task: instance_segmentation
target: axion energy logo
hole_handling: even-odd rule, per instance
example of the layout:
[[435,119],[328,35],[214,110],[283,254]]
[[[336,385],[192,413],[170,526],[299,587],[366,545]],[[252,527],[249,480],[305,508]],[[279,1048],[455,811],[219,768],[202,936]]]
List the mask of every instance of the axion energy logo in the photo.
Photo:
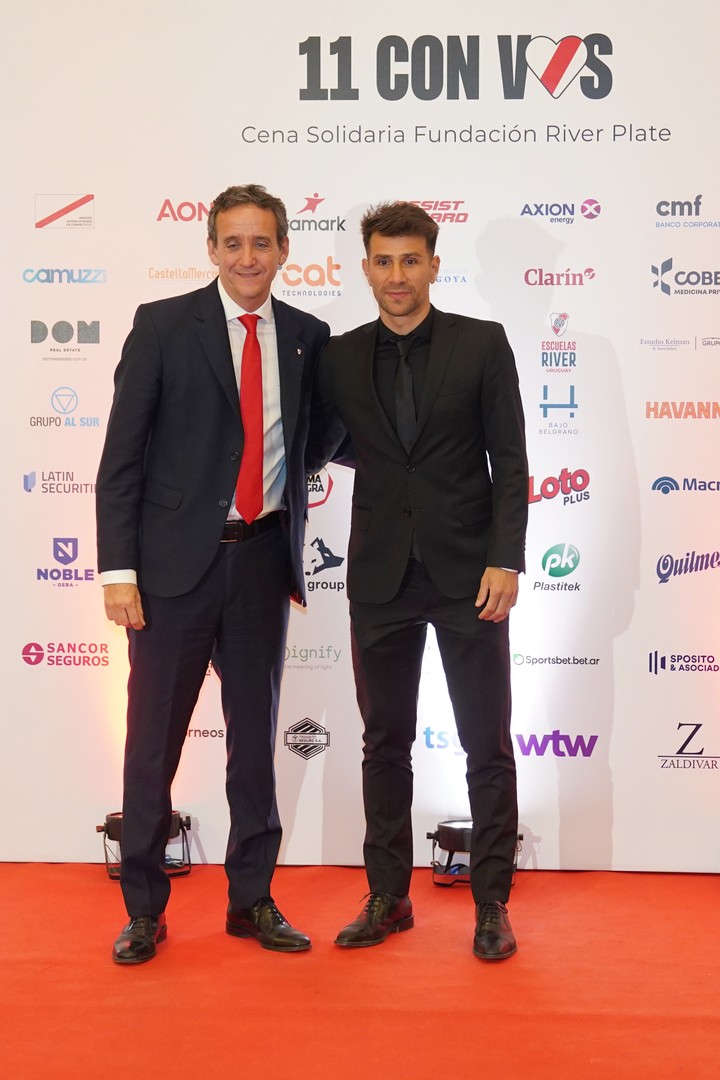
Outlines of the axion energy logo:
[[94,194],[58,195],[51,195],[35,194],[35,229],[67,229],[90,228],[94,227]]
[[576,86],[584,97],[595,100],[607,97],[613,86],[613,75],[608,65],[601,57],[612,56],[613,48],[611,40],[605,34],[591,34],[583,38],[573,34],[558,39],[546,36],[519,35],[515,38],[509,35],[498,35],[498,46],[504,97],[508,99],[521,99],[525,97],[528,72],[550,96],[557,99],[578,79]]

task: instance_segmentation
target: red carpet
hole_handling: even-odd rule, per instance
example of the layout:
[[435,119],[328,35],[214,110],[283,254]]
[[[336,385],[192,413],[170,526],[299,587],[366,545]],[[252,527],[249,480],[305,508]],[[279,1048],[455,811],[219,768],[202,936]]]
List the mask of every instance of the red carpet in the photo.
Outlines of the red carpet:
[[508,907],[520,947],[515,957],[495,965],[478,961],[471,953],[473,910],[468,886],[438,889],[425,869],[414,874],[415,928],[371,949],[348,951],[332,946],[336,931],[359,912],[366,887],[362,870],[331,868],[280,868],[273,893],[285,916],[313,937],[312,952],[283,957],[224,934],[225,880],[221,867],[195,867],[189,877],[176,880],[168,913],[169,935],[153,962],[127,970],[110,962],[110,946],[125,919],[119,890],[99,865],[0,865],[3,954],[0,963],[0,1063],[3,1078],[213,1080],[220,1077],[267,1080],[408,1080],[450,1077],[523,1078],[708,1078],[720,1072],[720,936],[717,932],[720,879],[709,875],[520,872]]

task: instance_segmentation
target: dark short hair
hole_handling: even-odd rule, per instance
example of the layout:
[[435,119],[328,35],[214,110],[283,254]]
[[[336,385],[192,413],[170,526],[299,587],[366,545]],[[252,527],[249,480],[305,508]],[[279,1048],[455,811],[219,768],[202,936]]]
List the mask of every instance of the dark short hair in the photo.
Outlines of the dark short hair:
[[226,211],[240,205],[254,205],[264,210],[269,210],[274,214],[277,228],[277,240],[279,245],[288,235],[288,224],[287,213],[284,203],[278,198],[270,194],[262,185],[254,184],[249,184],[241,186],[231,186],[217,196],[213,202],[208,215],[207,227],[209,240],[215,245],[217,241],[216,218],[218,213]]
[[371,237],[374,232],[387,237],[406,236],[418,236],[425,239],[430,254],[434,255],[439,226],[427,212],[414,203],[405,201],[396,201],[383,203],[369,207],[361,220],[361,233],[366,252],[368,251]]

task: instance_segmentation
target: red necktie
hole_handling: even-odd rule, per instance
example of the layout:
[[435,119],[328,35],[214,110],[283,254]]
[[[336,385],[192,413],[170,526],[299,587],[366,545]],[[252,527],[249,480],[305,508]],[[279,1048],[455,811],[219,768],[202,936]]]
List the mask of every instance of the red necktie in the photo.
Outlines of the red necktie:
[[246,315],[239,318],[246,331],[241,364],[240,393],[240,406],[244,435],[244,444],[236,491],[236,507],[245,522],[250,523],[261,513],[263,506],[263,419],[261,351],[257,335],[258,315]]

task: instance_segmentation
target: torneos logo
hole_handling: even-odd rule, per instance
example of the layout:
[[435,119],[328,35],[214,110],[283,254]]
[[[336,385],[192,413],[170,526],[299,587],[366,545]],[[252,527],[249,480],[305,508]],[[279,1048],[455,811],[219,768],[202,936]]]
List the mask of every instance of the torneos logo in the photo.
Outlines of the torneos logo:
[[557,578],[566,576],[575,571],[580,560],[580,553],[574,545],[561,543],[550,548],[544,555],[542,561],[542,569],[551,577]]
[[42,662],[44,658],[44,651],[41,645],[34,642],[26,644],[22,651],[22,657],[25,663],[31,666],[35,666]]

